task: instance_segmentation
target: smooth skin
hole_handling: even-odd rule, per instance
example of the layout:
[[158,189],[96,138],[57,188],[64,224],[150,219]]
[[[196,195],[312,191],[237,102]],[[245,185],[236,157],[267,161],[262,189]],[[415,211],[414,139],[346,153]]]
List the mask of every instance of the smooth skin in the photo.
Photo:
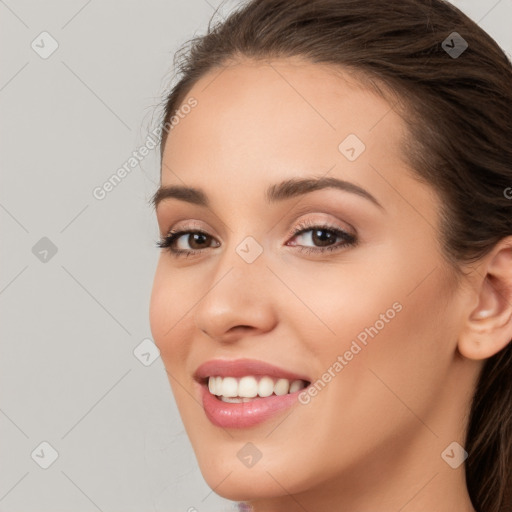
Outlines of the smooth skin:
[[[483,361],[500,350],[512,339],[512,240],[504,239],[483,260],[464,269],[468,275],[459,280],[442,253],[439,237],[439,197],[433,188],[415,179],[403,153],[404,121],[384,99],[362,86],[352,75],[295,58],[266,61],[241,60],[203,76],[189,93],[199,104],[171,130],[164,151],[160,184],[201,188],[211,201],[207,208],[173,198],[162,200],[156,210],[161,237],[173,229],[198,229],[211,235],[197,245],[189,234],[181,236],[176,248],[201,251],[186,257],[162,249],[155,276],[150,307],[151,332],[161,353],[178,407],[205,481],[220,495],[232,500],[248,500],[257,512],[333,511],[474,512],[465,483],[464,464],[453,470],[440,455],[454,440],[462,446],[470,401]],[[211,359],[255,358],[308,376],[315,382],[351,345],[352,341],[398,301],[402,308],[307,405],[298,404],[264,423],[246,429],[223,429],[211,424],[205,415],[193,373],[200,364]],[[328,188],[269,204],[264,196],[268,187],[286,179],[324,176],[339,178],[367,190],[381,206],[353,192]],[[293,229],[305,221],[337,228],[356,235],[356,245],[343,245],[343,238],[333,238],[339,250],[303,253],[299,246],[314,250],[322,247],[311,231],[293,236]],[[352,162],[337,147],[350,134],[355,134],[367,148]],[[248,264],[235,250],[250,235],[264,250],[254,262]],[[246,467],[236,454],[249,441],[262,453],[254,467]]]

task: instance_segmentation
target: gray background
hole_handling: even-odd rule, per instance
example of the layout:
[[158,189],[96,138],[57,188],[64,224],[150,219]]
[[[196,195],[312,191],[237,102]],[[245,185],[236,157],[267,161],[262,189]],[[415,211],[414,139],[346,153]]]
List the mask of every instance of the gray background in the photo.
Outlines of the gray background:
[[[92,195],[143,143],[150,128],[156,126],[162,94],[172,75],[172,53],[188,38],[203,32],[220,0],[117,1],[81,0],[53,1],[0,0],[0,166],[0,220],[2,232],[0,279],[1,334],[0,355],[0,510],[4,512],[83,511],[186,511],[192,506],[199,512],[231,510],[232,504],[213,494],[201,477],[173,400],[160,357],[147,367],[132,352],[144,339],[151,338],[148,315],[150,292],[159,250],[153,246],[158,237],[157,223],[148,202],[158,183],[158,158],[155,150],[101,201]],[[510,56],[512,49],[512,0],[462,0],[453,2],[491,34]],[[31,46],[33,40],[48,51],[51,41],[37,37],[46,30],[60,46],[45,60]],[[40,467],[52,459],[44,440],[58,452],[58,458],[47,470]],[[225,2],[219,14],[223,17],[237,2]],[[48,238],[58,251],[53,254],[42,237]]]

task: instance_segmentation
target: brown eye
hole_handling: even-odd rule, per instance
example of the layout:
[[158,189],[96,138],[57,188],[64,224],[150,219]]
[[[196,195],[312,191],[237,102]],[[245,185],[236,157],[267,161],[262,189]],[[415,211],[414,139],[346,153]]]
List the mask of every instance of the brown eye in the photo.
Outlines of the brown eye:
[[202,231],[192,230],[188,231],[182,230],[183,231],[172,232],[168,235],[157,242],[157,247],[166,249],[175,256],[184,255],[190,255],[199,252],[204,249],[210,247],[215,239],[208,234]]
[[316,229],[312,230],[312,234],[311,239],[315,245],[320,246],[328,246],[334,244],[338,236],[331,231],[326,230],[322,229]]
[[209,246],[213,237],[201,232],[197,232],[188,234],[188,238],[184,237],[191,249],[195,250],[199,250]]
[[[310,225],[308,223],[298,226],[294,232],[292,246],[297,246],[299,250],[311,253],[321,253],[327,251],[333,251],[341,249],[347,246],[352,246],[356,244],[357,240],[356,236],[336,227],[317,225]],[[340,242],[336,243],[339,238]]]

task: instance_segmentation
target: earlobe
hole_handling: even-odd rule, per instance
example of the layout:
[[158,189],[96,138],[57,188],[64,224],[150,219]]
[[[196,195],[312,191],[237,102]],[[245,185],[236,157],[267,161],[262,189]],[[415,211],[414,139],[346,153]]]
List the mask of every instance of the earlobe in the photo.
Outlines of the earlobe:
[[499,242],[491,253],[484,258],[476,273],[478,278],[477,297],[477,306],[470,311],[463,329],[459,336],[458,350],[464,357],[477,360],[491,357],[504,348],[512,339],[512,237],[507,237]]

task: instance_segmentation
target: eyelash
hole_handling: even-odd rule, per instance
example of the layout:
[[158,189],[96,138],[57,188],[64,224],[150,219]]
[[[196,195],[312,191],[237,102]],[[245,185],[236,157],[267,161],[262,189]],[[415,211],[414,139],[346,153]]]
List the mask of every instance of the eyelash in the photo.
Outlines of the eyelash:
[[[339,228],[323,224],[319,224],[309,221],[304,221],[297,226],[291,234],[293,238],[309,231],[327,231],[345,240],[342,244],[315,248],[296,245],[300,252],[309,254],[313,253],[322,254],[328,252],[337,251],[349,246],[355,246],[357,242],[357,237]],[[203,252],[207,248],[195,250],[183,250],[173,248],[175,242],[184,235],[199,234],[209,237],[209,234],[201,230],[189,230],[183,229],[176,231],[171,230],[168,235],[161,238],[156,244],[157,248],[165,249],[174,257],[186,257]]]

